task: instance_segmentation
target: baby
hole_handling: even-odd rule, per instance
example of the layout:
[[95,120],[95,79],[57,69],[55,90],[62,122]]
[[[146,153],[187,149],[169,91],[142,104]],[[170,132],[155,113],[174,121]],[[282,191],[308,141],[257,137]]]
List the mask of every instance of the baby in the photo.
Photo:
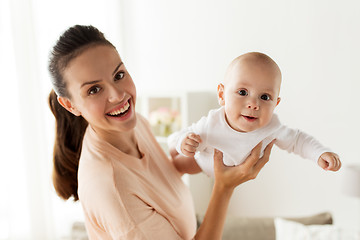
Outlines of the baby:
[[[223,163],[228,166],[234,166],[242,163],[258,143],[262,141],[262,152],[272,140],[280,148],[314,161],[321,167],[326,170],[336,171],[340,169],[341,163],[338,155],[326,148],[311,136],[296,129],[289,128],[281,124],[277,115],[272,112],[281,100],[279,96],[281,81],[281,72],[277,64],[268,56],[262,53],[252,52],[240,56],[233,60],[227,70],[224,82],[219,84],[217,90],[219,103],[222,107],[210,111],[207,116],[183,130],[172,134],[168,139],[169,145],[175,145],[179,154],[190,157],[195,157],[197,164],[209,176],[214,176],[213,163],[214,148],[223,151]],[[173,162],[177,168],[177,162]]]

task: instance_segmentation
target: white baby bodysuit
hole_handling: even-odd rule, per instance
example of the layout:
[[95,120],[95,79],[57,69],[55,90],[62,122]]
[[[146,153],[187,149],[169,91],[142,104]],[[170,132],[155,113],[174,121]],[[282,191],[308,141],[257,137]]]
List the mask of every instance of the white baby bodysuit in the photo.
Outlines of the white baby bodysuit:
[[276,114],[274,114],[269,124],[259,129],[246,133],[236,131],[229,126],[225,119],[224,107],[219,108],[211,110],[206,117],[202,117],[199,121],[184,129],[169,136],[168,141],[168,145],[176,144],[176,149],[178,153],[184,155],[181,151],[181,143],[188,133],[193,132],[201,137],[202,141],[199,146],[195,155],[197,163],[203,171],[209,176],[214,177],[213,164],[213,158],[214,148],[223,152],[223,163],[228,166],[233,166],[241,164],[249,155],[251,151],[258,143],[262,141],[261,155],[268,144],[274,139],[276,139],[275,144],[280,148],[296,154],[302,157],[316,162],[322,153],[331,151],[311,136],[297,129],[291,129],[281,124]]

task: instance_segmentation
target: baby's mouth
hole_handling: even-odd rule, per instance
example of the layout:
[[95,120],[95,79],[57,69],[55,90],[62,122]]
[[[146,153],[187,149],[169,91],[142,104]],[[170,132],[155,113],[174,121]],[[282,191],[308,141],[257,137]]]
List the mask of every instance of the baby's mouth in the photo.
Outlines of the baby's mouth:
[[242,115],[242,117],[251,122],[256,120],[258,118],[251,116]]
[[127,103],[126,101],[126,104],[120,108],[118,108],[106,114],[107,116],[116,117],[120,117],[124,115],[129,111],[130,107],[130,98]]

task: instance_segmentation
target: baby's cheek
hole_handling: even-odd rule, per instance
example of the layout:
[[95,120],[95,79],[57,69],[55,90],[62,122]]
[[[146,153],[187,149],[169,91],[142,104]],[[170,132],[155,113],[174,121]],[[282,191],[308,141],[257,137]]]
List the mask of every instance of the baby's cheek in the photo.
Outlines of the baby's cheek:
[[263,127],[270,123],[272,115],[268,116],[264,116],[262,119],[262,121],[260,121],[260,125],[259,128]]

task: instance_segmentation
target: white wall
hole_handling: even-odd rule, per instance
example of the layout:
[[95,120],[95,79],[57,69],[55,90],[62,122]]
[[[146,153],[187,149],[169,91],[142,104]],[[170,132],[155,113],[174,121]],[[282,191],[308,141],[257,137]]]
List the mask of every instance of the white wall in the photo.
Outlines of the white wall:
[[[150,1],[142,0],[124,1],[122,7],[124,33],[123,44],[124,50],[121,54],[140,91],[172,90],[204,90],[215,91],[218,82],[222,80],[226,67],[233,58],[248,51],[262,51],[271,56],[279,65],[283,73],[283,83],[281,93],[282,101],[276,111],[281,117],[282,122],[292,127],[299,128],[313,135],[340,155],[344,164],[359,162],[358,145],[360,109],[358,105],[358,93],[360,86],[359,58],[360,54],[360,3],[355,0],[333,1],[318,0],[288,1],[284,0],[268,1],[264,0],[246,1],[185,0],[177,1],[156,0]],[[336,224],[353,228],[360,222],[360,209],[356,200],[342,195],[340,191],[341,171],[337,173],[325,172],[310,162],[274,148],[270,161],[255,181],[240,186],[233,199],[230,207],[231,213],[240,216],[290,216],[307,215],[323,211],[333,212]]]
[[[49,53],[60,35],[68,28],[76,24],[86,25],[91,24],[97,27],[104,32],[107,38],[121,50],[121,25],[119,0],[81,0],[75,1],[67,0],[59,1],[37,0],[23,0],[9,1],[11,7],[5,10],[12,18],[11,26],[14,37],[13,43],[16,54],[15,58],[22,64],[17,65],[16,73],[20,75],[19,81],[20,103],[20,113],[23,117],[18,119],[24,122],[25,130],[22,131],[27,152],[24,160],[27,177],[28,196],[29,200],[25,202],[24,198],[18,198],[27,204],[28,209],[24,210],[21,216],[15,216],[30,223],[28,229],[16,219],[16,232],[28,232],[26,239],[63,239],[69,236],[72,225],[75,221],[84,221],[82,209],[79,202],[75,203],[71,200],[65,202],[56,195],[51,179],[52,167],[52,160],[54,132],[54,118],[47,105],[47,97],[51,89],[50,77],[47,69]],[[14,81],[11,73],[9,77],[2,75],[6,81]],[[14,201],[13,208],[19,208],[18,200]],[[22,217],[29,210],[29,220]],[[39,149],[40,153],[34,154],[35,149]],[[11,99],[16,99],[16,95],[12,98],[8,97],[7,101]],[[10,108],[15,108],[17,104],[12,104]],[[13,187],[21,193],[21,189]],[[34,76],[29,76],[30,72]]]

